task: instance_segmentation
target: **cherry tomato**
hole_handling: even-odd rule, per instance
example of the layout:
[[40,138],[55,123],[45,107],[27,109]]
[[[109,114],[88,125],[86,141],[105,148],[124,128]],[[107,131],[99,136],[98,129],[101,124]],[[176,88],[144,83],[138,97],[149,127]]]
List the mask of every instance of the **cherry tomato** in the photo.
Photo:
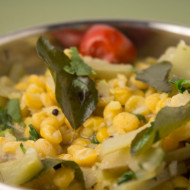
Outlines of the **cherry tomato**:
[[134,60],[136,55],[136,49],[132,42],[129,39],[116,29],[108,25],[100,24],[96,24],[89,28],[83,38],[81,42],[79,47],[79,51],[82,55],[86,55],[107,60],[108,61],[114,63],[125,63],[130,62]]
[[80,43],[82,38],[83,38],[83,36],[85,32],[85,31],[77,29],[67,28],[65,29],[60,29],[52,32],[53,35],[58,42],[66,48],[73,46],[79,46]]

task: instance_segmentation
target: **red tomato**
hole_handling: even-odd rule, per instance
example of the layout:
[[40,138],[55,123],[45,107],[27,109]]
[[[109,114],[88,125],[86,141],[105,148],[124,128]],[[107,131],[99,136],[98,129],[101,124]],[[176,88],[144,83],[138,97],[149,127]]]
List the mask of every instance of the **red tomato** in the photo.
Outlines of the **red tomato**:
[[79,46],[80,43],[82,38],[83,38],[85,31],[79,30],[77,29],[68,28],[64,29],[60,29],[52,32],[52,33],[56,40],[58,40],[60,44],[61,44],[65,47],[67,48],[73,46]]
[[79,51],[82,55],[86,55],[107,60],[108,61],[114,63],[125,63],[130,62],[134,60],[136,55],[136,49],[132,42],[129,39],[116,29],[110,26],[102,24],[96,24],[89,28],[83,38],[81,42],[79,47]]

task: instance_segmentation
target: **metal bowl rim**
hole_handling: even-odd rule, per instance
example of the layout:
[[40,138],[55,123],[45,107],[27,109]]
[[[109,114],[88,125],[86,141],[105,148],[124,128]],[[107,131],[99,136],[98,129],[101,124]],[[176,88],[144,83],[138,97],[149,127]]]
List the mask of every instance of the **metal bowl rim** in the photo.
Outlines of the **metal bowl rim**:
[[92,19],[90,20],[66,21],[47,24],[34,26],[8,33],[0,36],[0,45],[2,45],[13,41],[18,39],[37,34],[46,32],[51,30],[56,29],[67,27],[77,26],[81,25],[94,24],[98,23],[101,24],[105,23],[110,24],[118,23],[121,24],[127,24],[133,26],[138,26],[144,28],[155,29],[172,33],[181,34],[181,35],[190,36],[190,27],[182,25],[172,24],[165,22],[152,21],[142,20],[122,19]]

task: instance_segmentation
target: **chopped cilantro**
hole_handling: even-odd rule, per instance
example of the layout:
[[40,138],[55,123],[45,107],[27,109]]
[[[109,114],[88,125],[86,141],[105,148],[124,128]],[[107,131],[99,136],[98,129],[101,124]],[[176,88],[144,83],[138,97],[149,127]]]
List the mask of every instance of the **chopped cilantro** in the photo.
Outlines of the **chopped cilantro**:
[[70,48],[71,52],[70,50],[71,59],[70,57],[71,63],[70,61],[70,66],[67,65],[63,68],[67,73],[72,74],[76,74],[78,76],[88,76],[88,75],[93,73],[93,72],[92,68],[87,65],[81,58],[76,47],[72,47]]
[[131,171],[125,173],[118,179],[117,184],[119,185],[123,183],[131,180],[135,178],[135,173]]
[[186,89],[190,94],[190,80],[184,79],[178,79],[172,78],[168,81],[174,84],[180,93],[183,93]]
[[35,141],[39,139],[40,137],[36,130],[34,128],[32,124],[29,125],[30,130],[30,132],[29,130],[30,135],[29,139]]
[[99,144],[100,143],[96,137],[96,136],[95,134],[92,138],[91,143],[95,144]]
[[20,147],[24,154],[26,153],[26,149],[23,144],[24,143],[20,143]]
[[135,114],[141,122],[141,120],[145,122],[146,122],[146,120],[145,116],[144,116],[140,114]]

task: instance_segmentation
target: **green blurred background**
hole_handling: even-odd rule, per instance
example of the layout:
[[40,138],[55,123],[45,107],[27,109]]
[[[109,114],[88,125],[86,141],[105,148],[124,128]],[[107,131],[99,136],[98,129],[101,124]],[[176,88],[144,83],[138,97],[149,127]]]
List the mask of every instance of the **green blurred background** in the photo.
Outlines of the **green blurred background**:
[[17,30],[33,26],[55,22],[68,21],[90,19],[105,19],[120,18],[125,19],[146,20],[166,22],[171,23],[190,26],[190,0],[0,0],[0,35]]

